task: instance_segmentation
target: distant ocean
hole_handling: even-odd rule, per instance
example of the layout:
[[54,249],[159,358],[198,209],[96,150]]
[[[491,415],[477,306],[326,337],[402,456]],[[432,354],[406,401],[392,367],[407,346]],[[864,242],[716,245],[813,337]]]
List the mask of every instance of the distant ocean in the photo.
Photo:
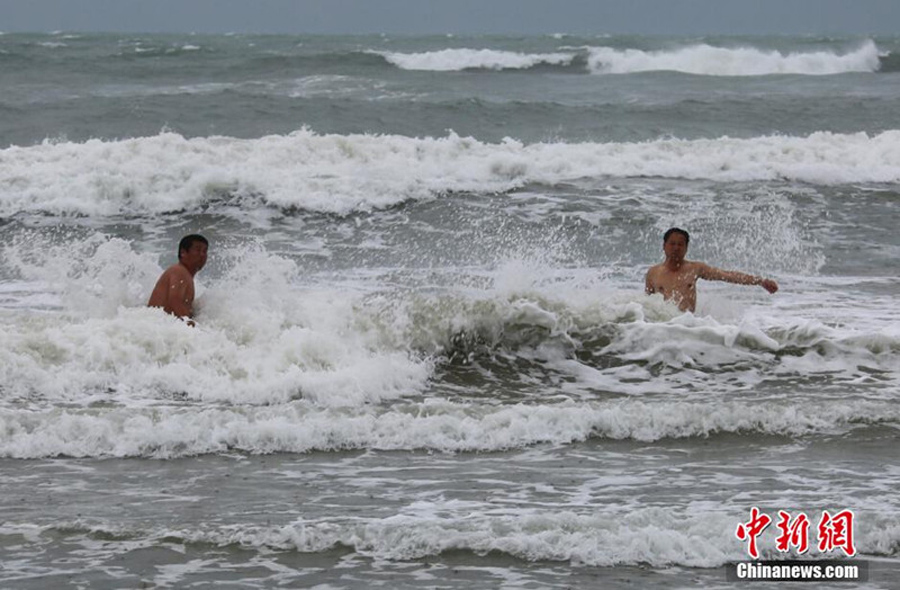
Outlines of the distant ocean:
[[[757,540],[763,559],[846,557],[840,549],[820,553],[815,540],[820,514],[853,510],[856,558],[869,564],[867,588],[896,589],[900,560],[900,37],[378,36],[195,36],[6,33],[0,44],[0,588],[730,588],[724,566],[750,558],[736,531],[756,507],[776,520],[778,511],[809,516],[811,550],[777,551],[775,522]],[[690,258],[777,279],[780,292],[702,281],[695,315],[643,293],[644,272],[662,259],[662,233],[672,225],[691,231]],[[145,305],[156,277],[175,260],[178,238],[196,231],[210,238],[210,263],[197,277],[196,329]]]

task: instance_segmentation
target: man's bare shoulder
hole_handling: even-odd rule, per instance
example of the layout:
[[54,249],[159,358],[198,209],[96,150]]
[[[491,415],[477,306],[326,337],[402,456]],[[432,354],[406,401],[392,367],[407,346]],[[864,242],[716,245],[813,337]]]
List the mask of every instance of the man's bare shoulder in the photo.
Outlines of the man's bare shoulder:
[[705,272],[709,267],[706,263],[696,261],[684,260],[681,266],[680,272],[686,273],[697,274],[699,275]]
[[[685,260],[684,259],[676,271],[669,270],[669,272],[676,275],[697,274],[704,272],[709,267],[705,263],[694,261]],[[654,277],[667,270],[666,263],[660,263],[649,268],[647,272],[647,277]]]
[[163,272],[163,276],[171,280],[191,280],[192,277],[186,267],[180,263],[175,263]]
[[649,267],[646,274],[648,277],[657,275],[664,267],[665,265],[664,263],[660,263]]

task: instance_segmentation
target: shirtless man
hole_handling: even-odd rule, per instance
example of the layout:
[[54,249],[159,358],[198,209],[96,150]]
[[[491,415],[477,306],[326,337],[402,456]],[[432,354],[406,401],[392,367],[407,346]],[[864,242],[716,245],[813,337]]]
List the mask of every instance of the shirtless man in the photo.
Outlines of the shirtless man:
[[664,299],[673,301],[681,311],[694,311],[696,306],[696,287],[697,279],[716,280],[745,285],[760,285],[770,293],[775,293],[778,289],[777,283],[770,279],[734,271],[725,271],[700,262],[685,260],[689,242],[689,233],[679,228],[671,228],[664,235],[663,249],[665,254],[665,261],[650,268],[646,275],[646,294],[662,293]]
[[186,320],[192,326],[194,291],[194,275],[202,269],[207,259],[208,242],[206,238],[197,234],[191,234],[183,238],[179,244],[178,255],[179,262],[166,269],[158,280],[152,292],[148,303],[148,307],[162,307],[165,312]]

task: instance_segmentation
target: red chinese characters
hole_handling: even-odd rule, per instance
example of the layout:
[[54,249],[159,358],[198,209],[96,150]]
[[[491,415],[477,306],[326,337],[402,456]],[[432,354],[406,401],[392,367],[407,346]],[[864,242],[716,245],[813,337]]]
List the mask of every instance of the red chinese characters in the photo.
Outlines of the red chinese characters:
[[[833,515],[825,509],[817,526],[817,548],[822,554],[840,549],[848,556],[854,556],[856,552],[853,537],[853,525],[854,515],[851,510],[844,510]],[[795,518],[788,512],[779,510],[776,526],[779,533],[775,541],[775,550],[786,554],[794,548],[798,554],[805,554],[809,549],[809,540],[810,520],[804,512],[800,512]],[[773,520],[767,514],[761,513],[757,507],[752,507],[750,521],[740,523],[736,530],[736,536],[739,540],[748,542],[747,552],[754,560],[759,558],[758,538]]]
[[818,526],[818,532],[819,538],[818,547],[821,552],[832,551],[839,548],[848,556],[852,556],[857,553],[853,541],[853,513],[849,510],[842,511],[832,517],[827,510],[824,510]]
[[751,509],[751,518],[749,522],[739,524],[736,531],[737,538],[742,541],[749,540],[748,551],[751,557],[758,558],[759,554],[757,546],[757,538],[771,522],[771,518],[765,514],[761,514],[756,506]]
[[779,511],[779,520],[776,525],[781,533],[776,540],[776,549],[781,552],[788,552],[792,546],[797,548],[798,553],[803,554],[807,552],[809,547],[809,521],[805,513],[801,512],[796,519],[791,520],[791,515],[784,511]]

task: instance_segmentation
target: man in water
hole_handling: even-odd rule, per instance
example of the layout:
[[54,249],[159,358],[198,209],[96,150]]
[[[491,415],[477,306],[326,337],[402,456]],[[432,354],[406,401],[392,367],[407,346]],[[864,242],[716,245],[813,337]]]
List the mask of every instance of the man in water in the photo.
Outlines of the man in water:
[[760,285],[770,293],[775,293],[778,289],[777,283],[770,279],[734,271],[725,271],[700,262],[685,260],[689,242],[689,233],[679,228],[672,228],[664,233],[663,249],[665,254],[665,261],[650,268],[646,275],[646,294],[661,293],[665,300],[670,300],[683,311],[695,311],[696,303],[696,284],[698,279],[715,280],[746,285]]
[[193,276],[202,269],[207,260],[208,240],[200,234],[192,234],[184,237],[180,242],[178,250],[178,262],[163,272],[152,291],[148,304],[149,307],[162,307],[165,312],[186,320],[192,326],[194,291]]

